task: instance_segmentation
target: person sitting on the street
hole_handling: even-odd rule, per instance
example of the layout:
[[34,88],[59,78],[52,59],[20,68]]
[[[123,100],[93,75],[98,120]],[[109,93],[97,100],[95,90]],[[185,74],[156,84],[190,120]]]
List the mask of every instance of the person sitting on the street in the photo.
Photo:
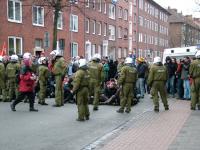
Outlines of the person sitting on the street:
[[119,87],[117,85],[117,81],[114,79],[110,79],[110,81],[107,81],[103,94],[101,94],[101,100],[103,103],[104,104],[112,104],[114,103],[115,105],[119,104],[120,99],[119,98],[119,93],[118,91]]
[[63,83],[64,93],[64,103],[68,102],[71,103],[75,103],[75,101],[73,97],[73,93],[72,95],[71,91],[73,88],[73,87],[72,83],[73,79],[66,76],[64,79]]

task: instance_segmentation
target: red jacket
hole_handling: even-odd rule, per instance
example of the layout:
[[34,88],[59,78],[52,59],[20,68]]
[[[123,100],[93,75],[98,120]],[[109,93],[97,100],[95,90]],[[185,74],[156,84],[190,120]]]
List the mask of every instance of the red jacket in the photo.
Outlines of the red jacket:
[[20,79],[19,88],[19,92],[33,92],[34,91],[35,83],[34,85],[35,81],[30,79],[30,78],[32,75],[32,73],[28,71],[29,72],[27,72],[24,74],[20,74]]

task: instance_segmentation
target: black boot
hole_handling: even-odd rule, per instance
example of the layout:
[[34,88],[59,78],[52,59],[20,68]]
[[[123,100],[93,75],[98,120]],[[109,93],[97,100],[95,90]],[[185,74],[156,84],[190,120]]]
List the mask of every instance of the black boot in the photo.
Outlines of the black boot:
[[29,111],[38,112],[38,110],[34,108],[30,108]]
[[12,111],[16,111],[15,106],[13,103],[10,105]]

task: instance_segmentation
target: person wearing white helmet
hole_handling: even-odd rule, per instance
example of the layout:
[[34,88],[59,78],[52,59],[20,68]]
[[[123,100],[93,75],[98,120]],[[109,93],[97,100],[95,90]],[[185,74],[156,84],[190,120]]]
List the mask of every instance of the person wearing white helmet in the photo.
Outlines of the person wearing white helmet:
[[88,70],[87,63],[86,59],[80,59],[79,62],[79,68],[75,74],[74,82],[73,87],[72,93],[76,93],[76,97],[78,112],[78,116],[77,121],[80,121],[89,120],[89,114],[90,116],[88,104],[89,82],[89,75]]
[[47,82],[49,75],[49,71],[47,65],[46,57],[40,57],[39,59],[40,61],[39,62],[40,64],[38,70],[39,77],[38,75],[39,82],[38,80],[40,88],[38,89],[40,89],[39,92],[39,98],[38,103],[42,105],[48,105],[45,101],[47,86]]
[[6,101],[6,96],[7,98],[6,93],[6,86],[5,82],[6,84],[5,79],[5,66],[3,62],[3,56],[0,56],[0,89],[2,92],[2,97],[0,97],[0,101],[3,100],[1,101]]
[[159,98],[158,93],[159,93],[162,100],[162,102],[164,106],[165,110],[169,110],[169,107],[167,99],[166,83],[168,78],[167,68],[161,63],[161,58],[159,57],[155,57],[153,63],[155,64],[153,65],[152,65],[150,69],[147,83],[151,88],[151,92],[153,99],[154,106],[154,110],[155,112],[159,112]]
[[196,110],[196,105],[199,111],[200,109],[200,93],[199,95],[200,91],[200,50],[196,52],[195,56],[196,60],[193,60],[190,65],[189,72],[190,76],[193,80],[191,87],[191,110]]
[[64,58],[62,56],[60,52],[61,51],[55,50],[50,53],[50,55],[54,56],[53,57],[53,61],[52,66],[53,64],[52,71],[53,75],[54,73],[56,85],[55,90],[55,105],[54,103],[53,107],[60,107],[64,105],[64,91],[62,83],[66,74],[67,65]]
[[8,97],[9,97],[7,101],[9,101],[9,102],[13,100],[15,96],[16,98],[18,94],[18,86],[17,79],[18,81],[17,75],[19,74],[20,70],[20,64],[18,62],[18,56],[16,55],[11,55],[10,60],[11,61],[7,64],[6,69],[6,74],[8,86]]
[[123,113],[126,106],[126,108],[125,112],[130,114],[131,108],[131,104],[133,97],[133,91],[135,84],[137,80],[137,72],[135,68],[133,67],[132,66],[133,61],[132,58],[128,57],[125,60],[124,64],[126,64],[122,67],[121,72],[118,81],[119,86],[123,88],[121,88],[121,93],[120,106],[121,106],[119,110],[116,111],[119,113]]
[[31,59],[32,57],[31,53],[27,52],[26,51],[23,55],[23,59]]
[[95,54],[93,57],[92,61],[88,64],[90,77],[90,96],[94,96],[93,105],[94,105],[93,108],[94,111],[98,110],[99,101],[100,95],[100,88],[104,78],[103,67],[103,66],[100,62],[101,56],[99,54]]

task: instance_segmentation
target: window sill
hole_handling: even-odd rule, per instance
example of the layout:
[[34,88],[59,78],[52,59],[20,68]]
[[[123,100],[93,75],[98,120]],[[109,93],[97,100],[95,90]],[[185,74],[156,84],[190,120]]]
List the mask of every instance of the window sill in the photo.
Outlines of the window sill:
[[23,22],[21,21],[9,19],[8,20],[8,21],[14,23],[18,23],[19,24]]
[[44,27],[44,23],[43,25],[37,24],[33,24],[33,26]]

